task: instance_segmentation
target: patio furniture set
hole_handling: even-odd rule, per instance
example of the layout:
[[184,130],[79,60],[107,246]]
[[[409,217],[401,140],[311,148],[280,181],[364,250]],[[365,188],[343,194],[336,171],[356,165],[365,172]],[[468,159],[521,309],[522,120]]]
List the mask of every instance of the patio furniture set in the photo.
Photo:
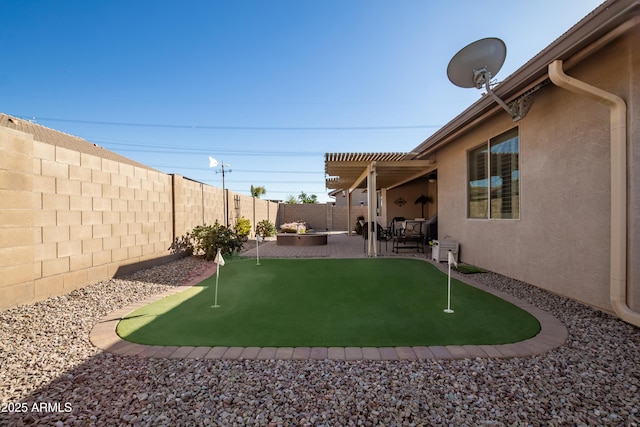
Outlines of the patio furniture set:
[[[375,223],[376,229],[376,238],[381,250],[381,243],[385,242],[385,249],[388,250],[388,242],[392,241],[392,252],[399,253],[400,250],[410,249],[424,253],[426,244],[437,237],[437,215],[434,215],[431,219],[417,218],[411,221],[401,217],[397,217],[393,219],[388,227],[382,227],[379,223]],[[362,228],[365,250],[369,236],[368,228],[371,224],[361,219],[360,224]]]

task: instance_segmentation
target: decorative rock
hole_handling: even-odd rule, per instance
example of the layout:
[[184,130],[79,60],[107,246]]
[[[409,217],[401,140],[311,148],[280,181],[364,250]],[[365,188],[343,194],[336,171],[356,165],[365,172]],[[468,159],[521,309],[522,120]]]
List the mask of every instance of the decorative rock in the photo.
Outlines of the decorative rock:
[[[211,265],[193,257],[137,273],[127,278],[108,280],[62,296],[0,312],[0,405],[0,425],[175,425],[525,425],[640,425],[640,330],[603,313],[520,282],[489,273],[473,276],[476,280],[534,304],[562,320],[571,334],[565,345],[553,351],[531,357],[491,357],[457,360],[436,360],[418,346],[413,348],[416,360],[392,360],[412,354],[403,349],[383,350],[379,360],[331,360],[328,352],[316,348],[290,349],[292,360],[268,360],[278,349],[251,350],[252,359],[212,360],[205,357],[182,359],[132,357],[100,352],[88,341],[89,330],[104,316],[121,307],[175,287]],[[298,360],[299,353],[310,354],[312,359]],[[219,346],[215,354],[230,350]]]

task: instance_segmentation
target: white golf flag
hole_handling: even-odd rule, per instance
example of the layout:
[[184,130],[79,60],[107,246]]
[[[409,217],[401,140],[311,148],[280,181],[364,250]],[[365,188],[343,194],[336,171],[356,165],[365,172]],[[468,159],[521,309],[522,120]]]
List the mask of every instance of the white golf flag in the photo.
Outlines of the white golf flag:
[[221,254],[220,250],[219,249],[215,258],[214,257],[214,262],[219,266],[224,266],[225,264],[225,262]]
[[456,266],[457,268],[457,263],[453,254],[452,251],[448,251],[448,264],[450,265],[452,264]]
[[210,156],[209,157],[210,164],[209,167],[211,168],[216,167],[218,165],[218,161],[214,158]]

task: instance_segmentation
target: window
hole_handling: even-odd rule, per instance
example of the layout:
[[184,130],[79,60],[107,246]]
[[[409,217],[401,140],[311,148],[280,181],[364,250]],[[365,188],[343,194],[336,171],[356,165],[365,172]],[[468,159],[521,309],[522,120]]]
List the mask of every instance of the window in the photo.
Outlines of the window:
[[519,144],[518,129],[515,128],[505,133],[492,139],[486,144],[471,150],[468,154],[468,216],[472,218],[519,219]]
[[487,146],[481,146],[469,152],[469,158],[468,162],[469,166],[468,201],[468,214],[470,218],[488,218],[488,207],[487,152]]

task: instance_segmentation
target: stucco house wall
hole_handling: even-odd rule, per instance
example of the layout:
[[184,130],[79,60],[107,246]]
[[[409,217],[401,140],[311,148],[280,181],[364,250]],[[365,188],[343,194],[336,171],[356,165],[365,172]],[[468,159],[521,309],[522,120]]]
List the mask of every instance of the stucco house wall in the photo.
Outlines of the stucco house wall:
[[[363,206],[367,205],[367,193],[362,189],[355,189],[351,194],[351,202],[352,206]],[[338,191],[330,193],[330,197],[334,197],[336,206],[347,206],[348,198],[345,191]]]
[[[437,186],[435,182],[431,182],[426,178],[420,178],[398,187],[386,191],[386,226],[395,217],[403,217],[407,219],[411,219],[423,217],[427,219],[437,213]],[[431,197],[432,202],[424,204],[424,216],[423,213],[422,204],[414,202],[422,195]],[[404,205],[400,202],[404,200]]]
[[628,92],[627,102],[628,114],[628,162],[629,166],[628,183],[629,189],[628,193],[629,203],[628,217],[629,221],[629,252],[630,256],[628,260],[629,278],[632,286],[628,286],[628,295],[635,311],[640,311],[640,70],[640,48],[637,41],[640,40],[640,25],[636,25],[625,42],[625,47],[621,48],[629,63],[629,69],[626,75],[629,81],[617,83],[625,86],[624,90]]
[[[608,108],[593,101],[569,92],[550,83],[535,94],[534,104],[526,117],[516,124],[501,108],[468,132],[437,151],[438,167],[439,235],[448,235],[461,243],[461,260],[541,287],[607,311],[611,311],[609,298],[610,200],[610,125]],[[640,242],[639,197],[640,136],[638,132],[638,108],[639,32],[636,28],[565,72],[576,78],[622,97],[628,103],[630,180],[629,191],[629,274],[630,306],[640,310],[640,276],[637,247]],[[515,220],[469,219],[467,213],[467,152],[515,126],[519,128],[520,196],[520,218]]]

